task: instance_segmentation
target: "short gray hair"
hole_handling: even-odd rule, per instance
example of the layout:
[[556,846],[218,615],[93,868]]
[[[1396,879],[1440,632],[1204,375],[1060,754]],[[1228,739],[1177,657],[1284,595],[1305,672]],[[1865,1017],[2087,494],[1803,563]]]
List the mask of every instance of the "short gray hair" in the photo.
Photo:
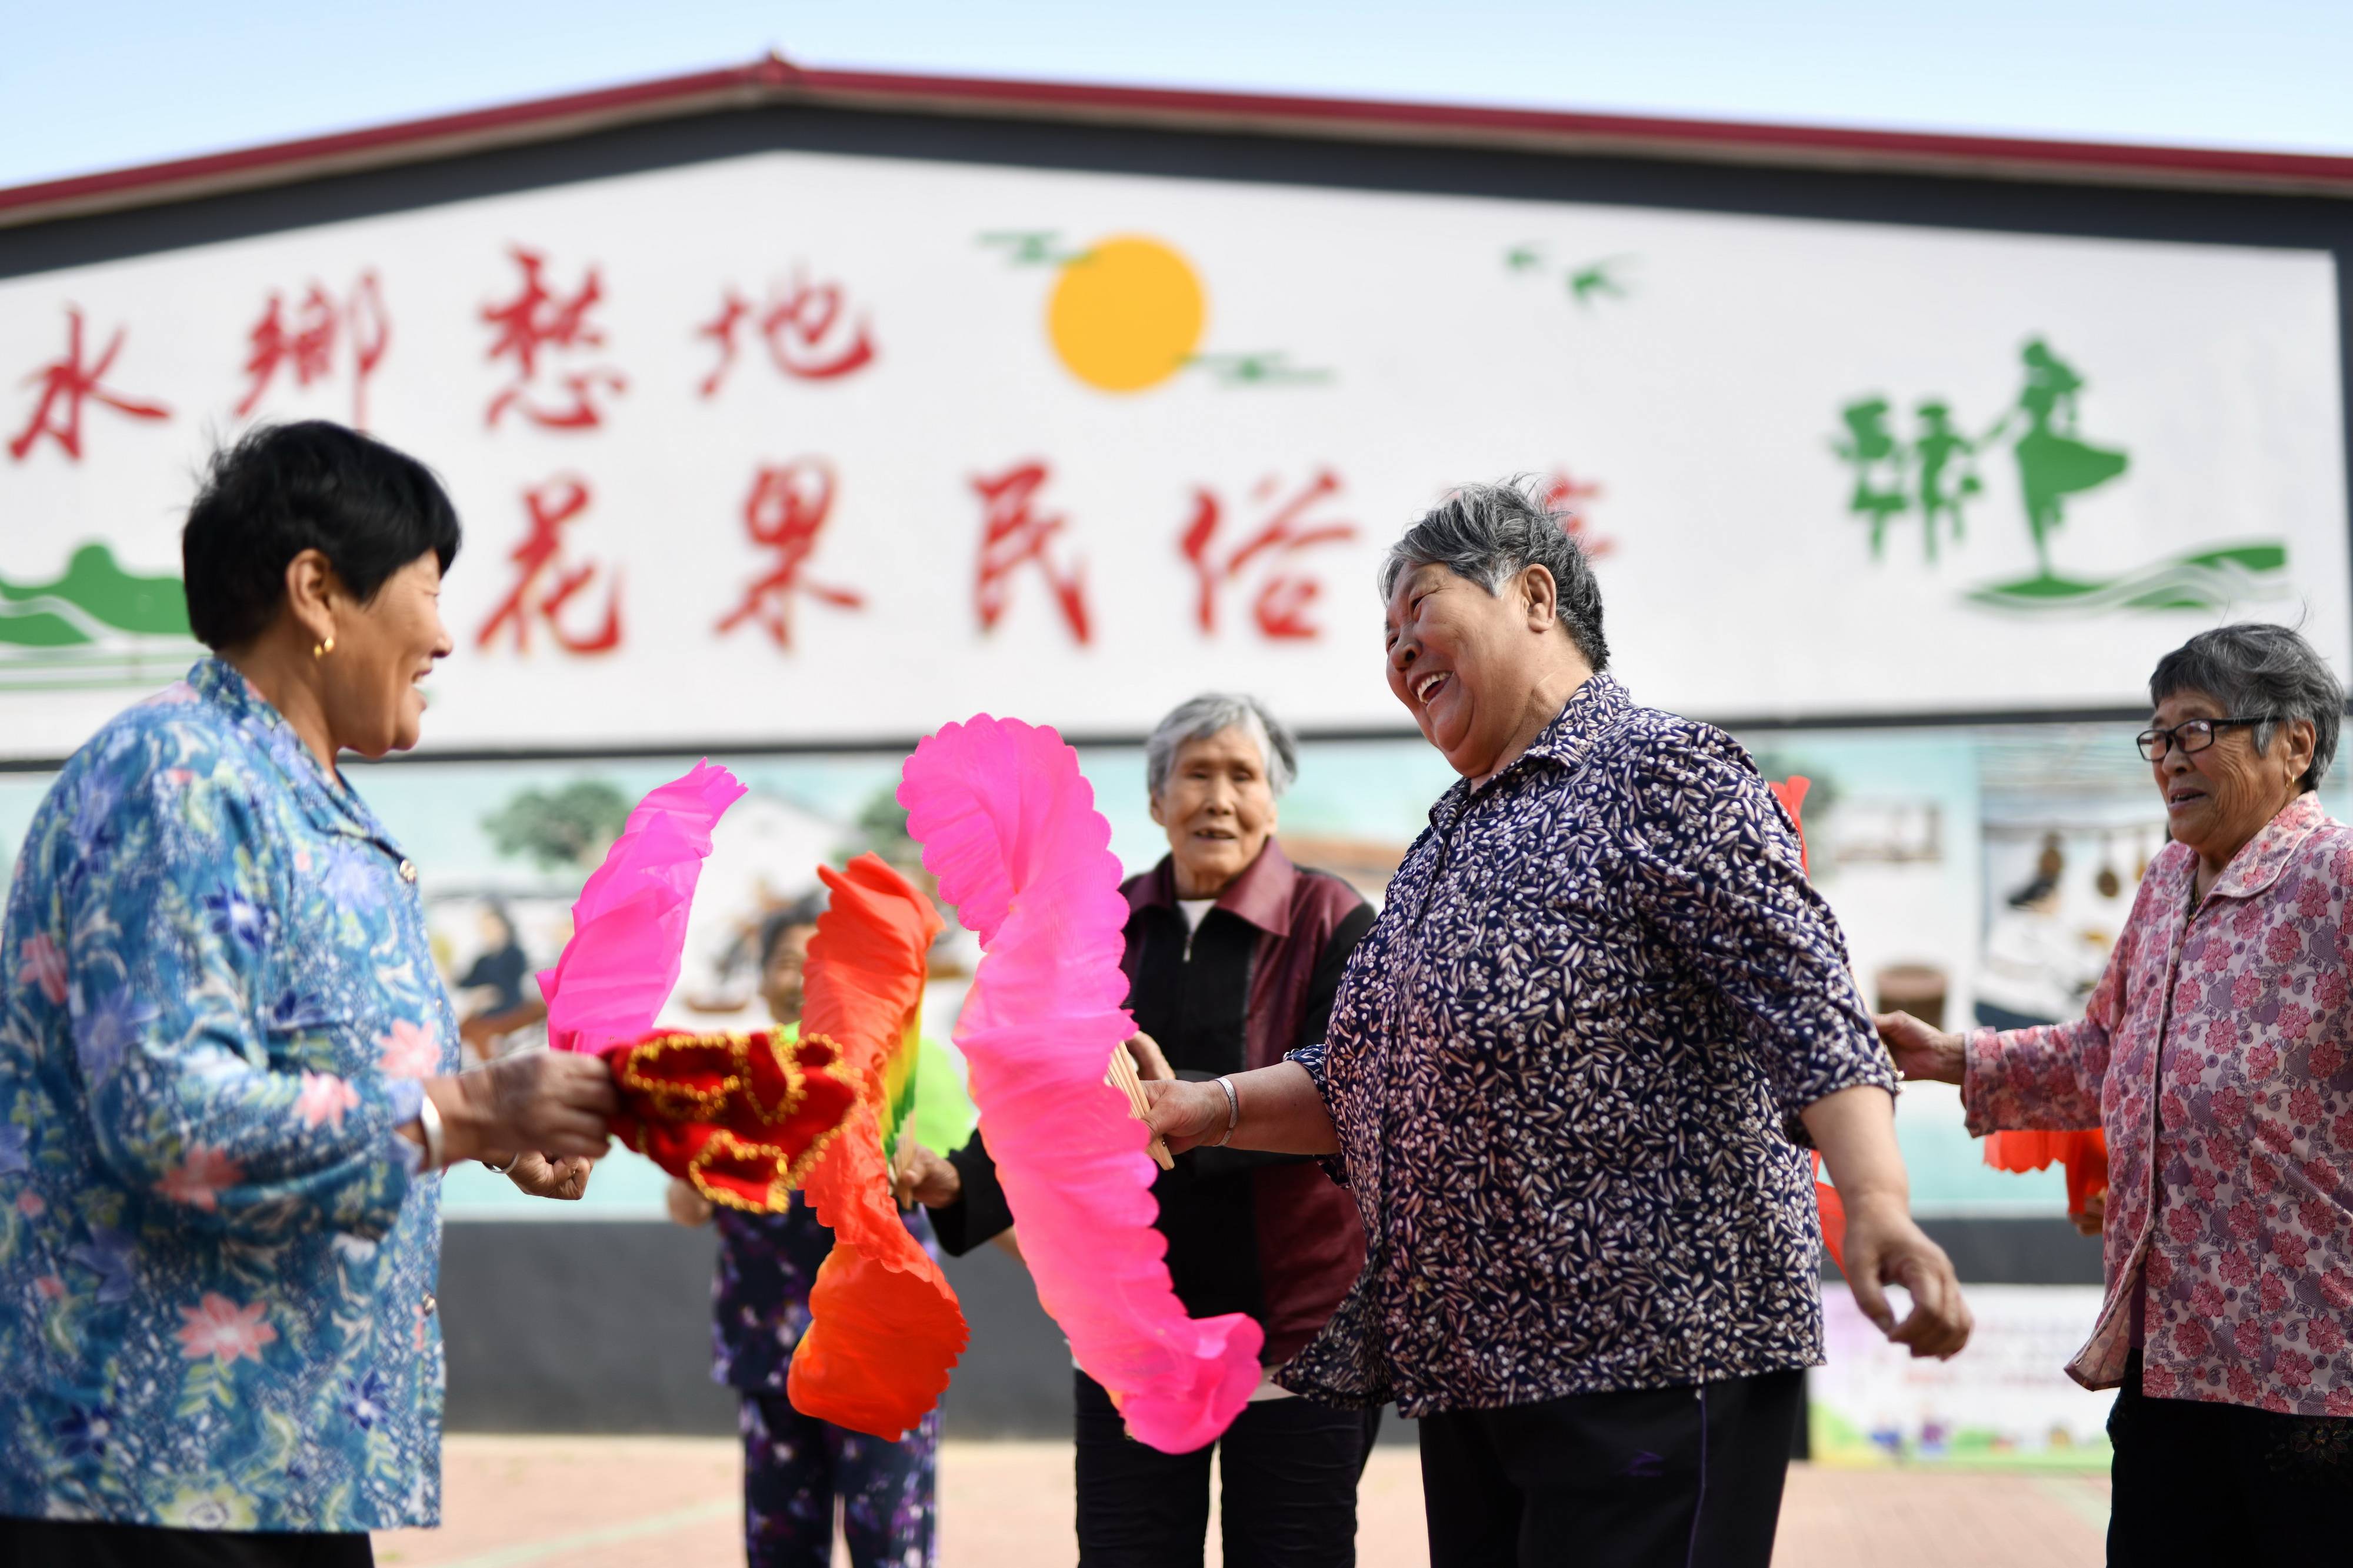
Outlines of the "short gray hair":
[[2344,688],[2316,651],[2296,630],[2280,625],[2243,622],[2202,632],[2158,661],[2149,684],[2153,706],[2182,691],[2202,691],[2219,701],[2228,715],[2271,720],[2253,728],[2256,752],[2266,754],[2279,721],[2307,720],[2315,726],[2314,760],[2298,784],[2302,790],[2316,790],[2334,759],[2345,705]]
[[1378,586],[1385,603],[1406,571],[1426,564],[1443,565],[1461,578],[1480,584],[1492,595],[1499,595],[1504,584],[1532,565],[1545,566],[1556,582],[1559,619],[1592,669],[1605,669],[1609,660],[1599,590],[1586,554],[1572,535],[1570,515],[1555,508],[1542,488],[1525,475],[1497,483],[1464,485],[1423,516],[1393,544],[1380,570]]
[[1180,703],[1159,721],[1146,742],[1148,795],[1156,799],[1163,794],[1179,752],[1188,742],[1208,739],[1237,726],[1252,735],[1261,747],[1271,792],[1279,795],[1290,786],[1297,775],[1297,743],[1291,731],[1253,696],[1209,692]]

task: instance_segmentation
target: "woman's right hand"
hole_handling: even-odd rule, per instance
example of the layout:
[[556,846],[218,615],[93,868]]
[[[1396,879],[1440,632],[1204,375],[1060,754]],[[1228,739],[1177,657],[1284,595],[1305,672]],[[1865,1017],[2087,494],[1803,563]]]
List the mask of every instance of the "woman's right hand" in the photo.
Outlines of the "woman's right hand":
[[428,1080],[426,1087],[444,1120],[446,1157],[451,1162],[485,1157],[502,1161],[517,1152],[534,1152],[553,1159],[603,1156],[610,1141],[606,1126],[617,1103],[609,1070],[599,1058],[565,1052],[532,1051],[508,1056],[455,1076]]
[[1145,1081],[1143,1086],[1151,1106],[1148,1126],[1164,1139],[1171,1153],[1180,1153],[1208,1142],[1213,1136],[1224,1133],[1231,1121],[1231,1110],[1225,1091],[1214,1080],[1204,1082],[1168,1079]]
[[951,1162],[908,1136],[902,1142],[892,1172],[894,1199],[902,1210],[917,1205],[937,1209],[954,1205],[961,1195],[961,1174]]
[[1897,1012],[1873,1015],[1873,1021],[1904,1079],[1962,1084],[1964,1077],[1965,1051],[1963,1036],[1936,1030],[1906,1012]]

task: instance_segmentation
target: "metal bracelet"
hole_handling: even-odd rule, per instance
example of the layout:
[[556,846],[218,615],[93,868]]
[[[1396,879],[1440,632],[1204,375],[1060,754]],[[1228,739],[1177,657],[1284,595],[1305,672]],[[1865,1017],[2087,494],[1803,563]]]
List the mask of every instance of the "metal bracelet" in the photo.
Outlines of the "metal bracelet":
[[422,1141],[424,1167],[427,1170],[439,1170],[444,1163],[444,1129],[439,1111],[428,1093],[421,1097],[418,1116]]
[[508,1175],[515,1169],[522,1156],[522,1151],[512,1153],[504,1165],[492,1163],[487,1157],[480,1162],[486,1169],[501,1175]]
[[1229,1115],[1225,1133],[1208,1147],[1223,1147],[1227,1145],[1239,1124],[1240,1116],[1238,1093],[1229,1078],[1222,1075],[1214,1080],[1222,1089],[1229,1102]]

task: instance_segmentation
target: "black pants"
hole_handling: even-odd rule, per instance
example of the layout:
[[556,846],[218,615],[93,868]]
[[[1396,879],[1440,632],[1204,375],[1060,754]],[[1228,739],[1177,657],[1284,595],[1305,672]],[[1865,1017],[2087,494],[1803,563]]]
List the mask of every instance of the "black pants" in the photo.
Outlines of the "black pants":
[[365,1532],[280,1533],[200,1531],[111,1523],[0,1518],[0,1568],[370,1568],[374,1562],[370,1537]]
[[1567,1563],[1607,1568],[1767,1568],[1803,1397],[1803,1373],[1792,1370],[1694,1386],[1574,1395],[1535,1405],[1429,1415],[1419,1423],[1432,1568],[1528,1568]]
[[2147,1397],[2141,1393],[2141,1356],[2133,1354],[2107,1426],[2113,1448],[2108,1562],[2112,1568],[2159,1568],[2172,1564],[2316,1564],[2353,1561],[2353,1417],[2304,1417],[2226,1404]]
[[1219,1456],[1223,1553],[1227,1568],[1353,1568],[1357,1488],[1380,1413],[1338,1409],[1299,1397],[1248,1404],[1217,1444],[1171,1456],[1127,1436],[1121,1418],[1103,1387],[1082,1372],[1075,1376],[1077,1528],[1082,1568],[1198,1568],[1204,1560],[1212,1452]]

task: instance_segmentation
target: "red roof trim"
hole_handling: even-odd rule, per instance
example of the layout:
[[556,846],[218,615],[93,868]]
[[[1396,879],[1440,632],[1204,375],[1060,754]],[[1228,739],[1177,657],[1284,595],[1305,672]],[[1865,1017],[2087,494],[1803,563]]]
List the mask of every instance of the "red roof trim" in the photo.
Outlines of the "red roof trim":
[[2046,181],[2173,185],[2353,196],[2353,158],[2013,138],[1930,134],[1246,93],[1174,90],[1015,80],[803,69],[773,57],[742,67],[0,190],[0,226],[256,186],[732,107],[787,101],[904,111],[1072,120],[1362,140],[1443,142],[1567,152],[1610,152],[1671,159],[1983,175]]

